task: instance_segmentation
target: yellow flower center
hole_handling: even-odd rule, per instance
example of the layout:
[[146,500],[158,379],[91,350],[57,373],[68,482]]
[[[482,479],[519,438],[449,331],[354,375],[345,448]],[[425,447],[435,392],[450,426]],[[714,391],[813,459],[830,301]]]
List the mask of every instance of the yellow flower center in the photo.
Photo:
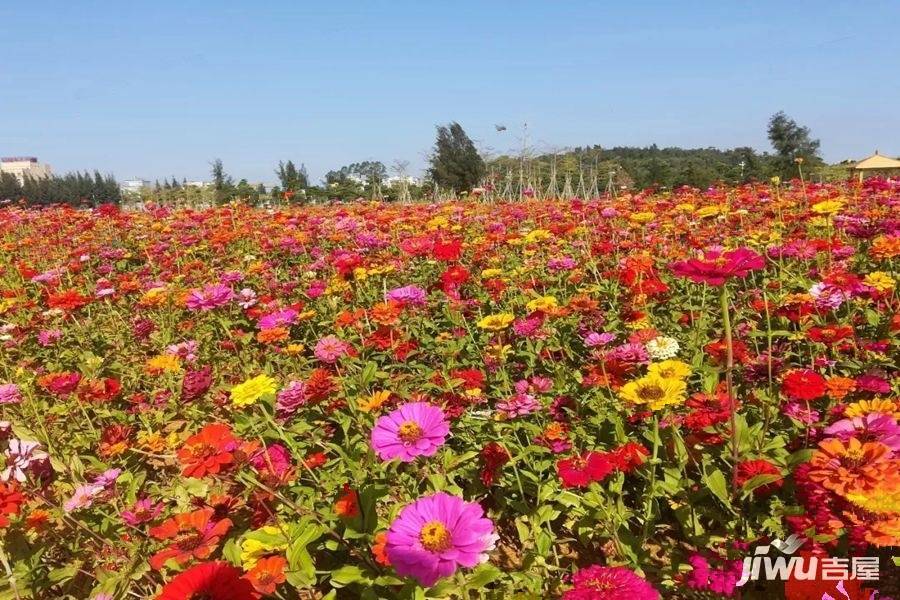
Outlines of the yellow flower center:
[[421,530],[419,535],[420,541],[423,547],[432,552],[442,552],[450,548],[452,544],[452,537],[450,532],[440,521],[432,521],[425,524]]
[[399,438],[404,442],[408,444],[414,443],[422,437],[423,432],[419,424],[413,421],[407,421],[399,426],[398,432]]

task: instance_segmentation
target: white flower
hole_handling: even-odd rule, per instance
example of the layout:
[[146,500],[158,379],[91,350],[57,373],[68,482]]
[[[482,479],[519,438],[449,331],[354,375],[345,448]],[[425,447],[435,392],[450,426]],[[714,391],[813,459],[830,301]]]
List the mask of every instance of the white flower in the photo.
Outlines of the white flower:
[[646,345],[646,349],[652,358],[659,361],[673,358],[677,355],[680,348],[678,341],[672,337],[659,336],[650,341]]

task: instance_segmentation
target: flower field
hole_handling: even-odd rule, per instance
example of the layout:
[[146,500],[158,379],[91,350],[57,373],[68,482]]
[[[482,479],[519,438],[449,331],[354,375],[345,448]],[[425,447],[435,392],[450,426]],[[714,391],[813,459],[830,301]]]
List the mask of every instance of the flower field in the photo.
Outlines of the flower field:
[[[872,178],[863,184],[773,184],[580,200],[295,206],[268,211],[237,205],[204,210],[0,208],[0,598],[214,600],[346,598],[500,598],[588,600],[675,598],[863,598],[897,596],[895,556],[900,539],[900,418],[898,259],[900,248],[900,182]],[[879,577],[738,582],[755,546],[802,535],[798,557],[878,557]]]

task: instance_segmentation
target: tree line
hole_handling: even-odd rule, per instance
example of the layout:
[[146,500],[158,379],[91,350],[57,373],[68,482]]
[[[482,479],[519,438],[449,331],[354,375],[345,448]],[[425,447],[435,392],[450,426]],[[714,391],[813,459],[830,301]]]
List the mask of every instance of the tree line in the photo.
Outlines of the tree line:
[[103,175],[98,171],[91,173],[84,171],[39,178],[25,177],[22,183],[11,173],[0,173],[0,200],[18,201],[23,199],[28,205],[41,206],[65,203],[76,206],[96,206],[109,203],[118,204],[121,200],[121,191],[118,183],[112,175]]
[[[524,148],[521,156],[503,155],[486,159],[458,122],[438,126],[425,181],[412,183],[405,178],[407,162],[396,162],[392,168],[400,185],[384,186],[389,170],[381,161],[361,161],[327,172],[321,185],[312,185],[305,167],[290,160],[280,162],[274,172],[279,182],[269,191],[262,184],[253,187],[245,178],[235,183],[219,158],[211,163],[211,184],[206,188],[195,188],[173,178],[144,192],[142,200],[162,203],[221,204],[235,200],[256,204],[262,201],[296,203],[372,198],[382,200],[411,200],[458,195],[482,186],[494,189],[504,186],[537,187],[558,194],[571,193],[573,179],[581,179],[581,190],[586,172],[602,190],[607,182],[619,186],[673,188],[686,185],[703,189],[716,182],[739,183],[776,177],[786,180],[796,176],[804,168],[808,174],[825,166],[819,154],[820,141],[811,137],[811,132],[780,111],[770,118],[767,131],[774,152],[758,152],[749,146],[731,149],[705,148],[613,147],[589,146],[531,156]],[[96,172],[27,180],[22,185],[9,173],[0,178],[0,199],[23,199],[30,204],[41,205],[63,202],[92,205],[121,201],[121,192],[113,177]]]

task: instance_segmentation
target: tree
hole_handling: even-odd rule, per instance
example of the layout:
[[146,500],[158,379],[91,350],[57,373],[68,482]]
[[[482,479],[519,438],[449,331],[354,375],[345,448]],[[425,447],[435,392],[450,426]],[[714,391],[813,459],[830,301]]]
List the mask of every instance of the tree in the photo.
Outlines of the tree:
[[453,122],[445,126],[438,126],[434,151],[430,158],[430,166],[429,173],[432,180],[438,185],[450,188],[458,192],[470,190],[478,185],[485,173],[485,164],[472,141],[458,123]]
[[278,177],[281,184],[281,189],[285,192],[293,192],[295,193],[308,187],[308,175],[305,167],[302,163],[298,170],[292,161],[288,159],[287,163],[279,161],[278,169],[275,172]]
[[0,202],[7,200],[16,200],[22,196],[22,187],[16,177],[10,173],[3,172],[5,173],[0,173]]
[[791,178],[797,172],[795,162],[799,159],[808,166],[820,166],[822,162],[819,152],[820,140],[811,138],[809,127],[801,126],[783,112],[780,111],[771,117],[768,126],[768,137],[777,154],[776,169],[783,178]]
[[214,200],[217,204],[221,204],[227,201],[230,197],[233,190],[233,180],[230,176],[226,174],[221,159],[215,159],[211,165],[211,173],[213,181],[214,195]]

